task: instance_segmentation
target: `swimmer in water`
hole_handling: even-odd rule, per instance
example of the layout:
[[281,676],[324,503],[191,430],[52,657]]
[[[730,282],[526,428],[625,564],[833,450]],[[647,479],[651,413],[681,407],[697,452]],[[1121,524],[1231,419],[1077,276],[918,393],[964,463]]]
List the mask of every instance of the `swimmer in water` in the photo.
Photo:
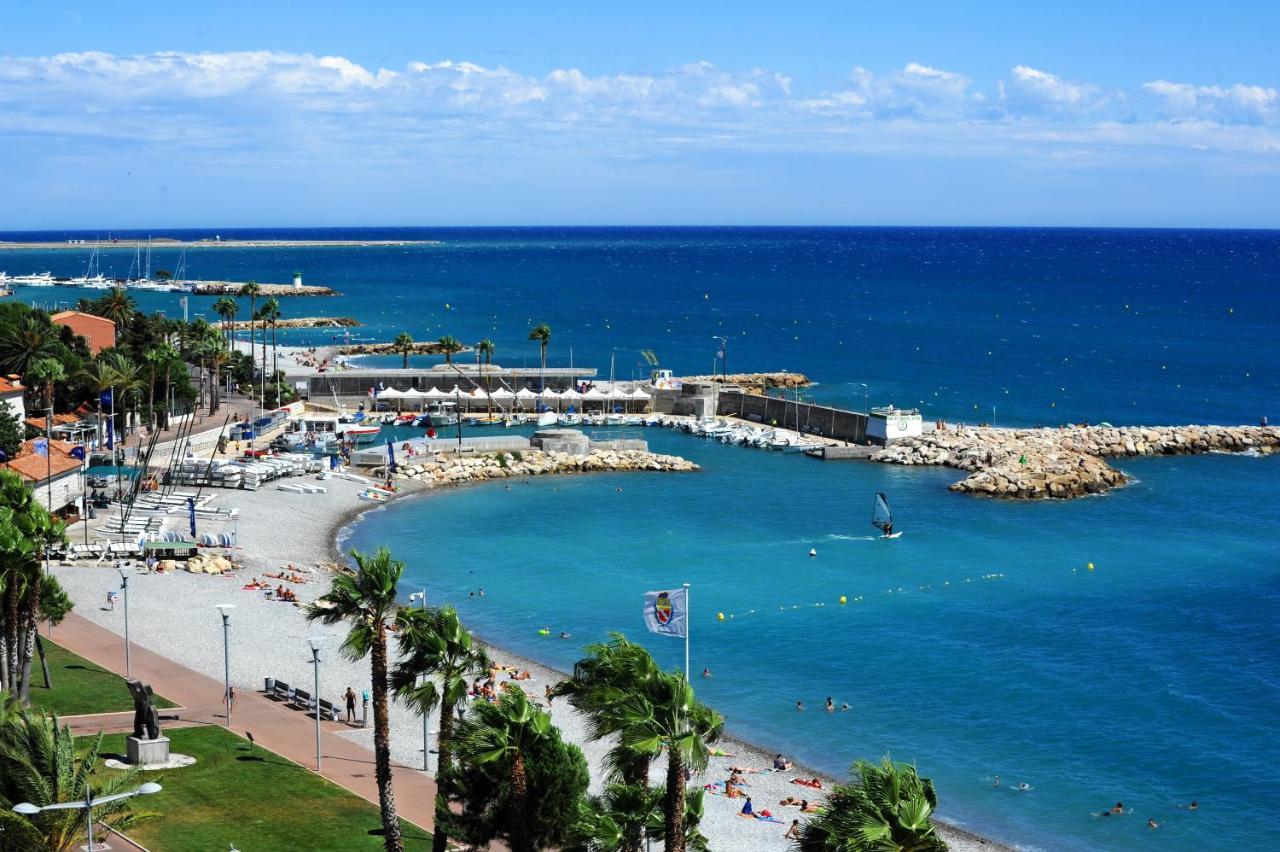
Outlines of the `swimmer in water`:
[[826,705],[825,710],[829,713],[834,711],[834,704],[832,698],[829,696],[826,701]]
[[1020,791],[1026,791],[1031,789],[1030,785],[1025,782],[1020,782],[1016,788]]
[[804,709],[803,701],[796,701],[796,710],[802,712]]
[[998,787],[1000,786],[1000,776],[996,775],[994,778],[994,781],[993,786]]
[[702,677],[709,678],[713,676],[709,668],[704,668],[702,673]]
[[1147,824],[1148,829],[1157,829],[1161,826],[1153,818],[1149,818]]
[[841,711],[847,711],[851,709],[850,703],[845,702],[840,706]]

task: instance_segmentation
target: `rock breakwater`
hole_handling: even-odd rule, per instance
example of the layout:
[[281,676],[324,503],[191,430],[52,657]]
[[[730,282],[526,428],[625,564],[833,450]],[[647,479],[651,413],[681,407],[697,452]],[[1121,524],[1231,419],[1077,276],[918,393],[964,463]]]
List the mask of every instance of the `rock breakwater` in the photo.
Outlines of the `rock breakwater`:
[[433,487],[500,479],[556,474],[614,471],[690,472],[700,470],[697,465],[681,457],[636,450],[602,450],[579,455],[531,450],[495,453],[478,456],[458,456],[438,454],[419,460],[408,460],[400,464],[396,478],[400,480],[415,480]]
[[769,388],[787,388],[791,389],[811,385],[810,379],[803,374],[790,372],[759,372],[757,373],[747,373],[687,376],[680,378],[684,382],[717,382],[722,384],[737,385],[752,393],[762,393]]
[[1011,499],[1066,499],[1102,493],[1125,484],[1129,478],[1103,460],[1108,457],[1174,455],[1216,452],[1248,452],[1267,453],[1280,451],[1280,428],[1203,426],[1145,427],[1080,426],[1057,429],[1009,429],[953,427],[891,445],[873,455],[871,461],[905,465],[944,465],[968,472],[968,476],[950,486],[953,491]]

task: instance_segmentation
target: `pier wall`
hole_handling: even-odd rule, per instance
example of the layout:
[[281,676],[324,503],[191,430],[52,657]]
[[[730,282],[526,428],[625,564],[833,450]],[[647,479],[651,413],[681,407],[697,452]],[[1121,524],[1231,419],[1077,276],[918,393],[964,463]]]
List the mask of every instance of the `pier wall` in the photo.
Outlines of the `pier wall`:
[[722,390],[719,395],[717,415],[735,416],[769,425],[775,422],[780,427],[861,444],[867,440],[867,418],[865,414],[814,404]]

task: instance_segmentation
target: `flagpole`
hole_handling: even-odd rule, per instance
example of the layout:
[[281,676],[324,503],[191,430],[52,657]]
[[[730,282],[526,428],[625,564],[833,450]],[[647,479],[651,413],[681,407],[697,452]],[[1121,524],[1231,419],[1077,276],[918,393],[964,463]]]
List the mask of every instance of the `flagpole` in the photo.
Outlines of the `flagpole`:
[[691,628],[690,583],[684,583],[683,587],[685,591],[685,607],[686,611],[685,616],[685,654],[684,667],[686,683],[690,683],[689,676],[690,655],[689,650],[689,635]]

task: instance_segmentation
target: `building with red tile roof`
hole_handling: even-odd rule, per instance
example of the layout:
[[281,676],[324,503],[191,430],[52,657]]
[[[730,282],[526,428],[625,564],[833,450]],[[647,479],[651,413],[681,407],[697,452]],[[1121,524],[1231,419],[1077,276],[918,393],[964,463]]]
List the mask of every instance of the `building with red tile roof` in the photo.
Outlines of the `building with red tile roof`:
[[68,310],[52,315],[49,321],[69,328],[76,334],[85,338],[91,354],[95,355],[102,351],[115,345],[116,341],[116,325],[112,320],[84,312]]

